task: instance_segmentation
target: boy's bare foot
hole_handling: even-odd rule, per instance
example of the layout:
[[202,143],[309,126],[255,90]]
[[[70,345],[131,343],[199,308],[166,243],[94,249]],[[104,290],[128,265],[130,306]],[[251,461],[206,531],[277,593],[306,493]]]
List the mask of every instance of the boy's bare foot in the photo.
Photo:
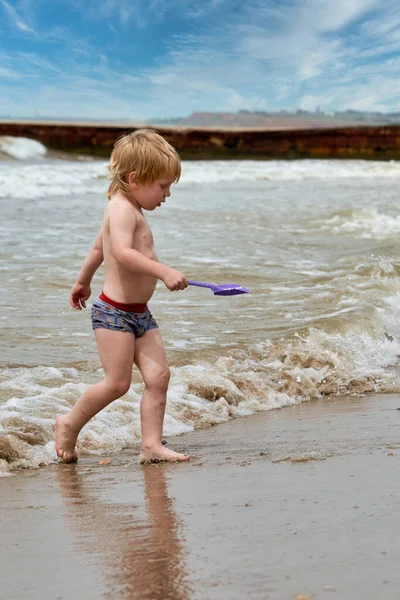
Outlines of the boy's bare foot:
[[77,462],[78,458],[75,448],[77,433],[73,430],[71,428],[67,421],[67,417],[63,416],[59,416],[56,420],[56,450],[58,457],[68,463]]
[[182,462],[190,460],[190,456],[178,453],[172,450],[165,447],[166,446],[160,446],[162,447],[152,450],[142,450],[140,454],[140,461],[143,465],[143,463],[170,462]]

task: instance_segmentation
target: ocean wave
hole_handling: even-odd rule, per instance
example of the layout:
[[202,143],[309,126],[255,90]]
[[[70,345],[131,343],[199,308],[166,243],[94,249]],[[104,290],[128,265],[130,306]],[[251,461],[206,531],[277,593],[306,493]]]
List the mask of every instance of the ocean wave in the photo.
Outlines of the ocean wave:
[[377,209],[345,211],[333,216],[319,224],[321,229],[332,233],[336,235],[344,235],[367,239],[381,240],[399,235],[400,231],[400,216],[394,216],[380,213]]
[[[180,186],[192,186],[234,181],[250,181],[329,180],[393,178],[400,178],[400,162],[385,162],[337,160],[314,160],[280,161],[273,160],[269,161],[184,161]],[[90,193],[104,195],[107,189],[107,162],[96,160],[82,162],[46,159],[41,162],[40,170],[31,164],[0,164],[0,198],[30,198],[77,195]]]
[[[350,330],[345,333],[331,333],[315,328],[302,335],[296,335],[290,340],[268,341],[246,350],[236,350],[219,357],[216,361],[179,365],[171,368],[171,378],[164,429],[164,436],[175,435],[210,426],[259,411],[267,411],[328,396],[361,395],[373,392],[400,392],[395,374],[386,367],[396,364],[400,349],[400,294],[387,299],[387,311],[382,311],[380,335],[375,336]],[[7,368],[0,371],[0,394],[5,400],[0,406],[0,473],[6,474],[18,469],[42,466],[57,461],[54,446],[54,424],[56,416],[68,412],[88,385],[102,377],[101,369],[78,370],[74,368],[27,367]],[[80,435],[78,449],[81,454],[97,455],[117,452],[131,447],[140,441],[140,398],[144,386],[135,381],[126,395],[113,403],[88,423]]]
[[36,160],[46,155],[47,151],[46,147],[38,141],[27,138],[21,137],[0,136],[0,151],[10,157],[19,160]]
[[41,163],[39,170],[35,164],[4,165],[0,163],[0,198],[20,198],[33,199],[43,197],[55,197],[77,195],[91,193],[105,195],[107,189],[106,170],[106,163],[98,161],[87,163],[56,161],[46,161]]
[[226,161],[189,161],[184,163],[181,181],[186,184],[209,183],[216,183],[221,181],[244,180],[252,181],[259,180],[283,181],[288,180],[364,179],[379,178],[400,178],[400,162],[396,161],[385,162],[356,160],[338,160],[302,159],[304,160]]

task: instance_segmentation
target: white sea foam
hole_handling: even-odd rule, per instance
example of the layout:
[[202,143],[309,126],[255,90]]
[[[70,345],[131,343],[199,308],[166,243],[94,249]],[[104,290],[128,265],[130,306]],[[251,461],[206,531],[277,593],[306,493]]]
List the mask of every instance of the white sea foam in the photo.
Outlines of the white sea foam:
[[[400,162],[336,161],[330,160],[277,161],[187,161],[183,163],[181,185],[187,186],[234,181],[267,181],[357,179],[400,178]],[[26,165],[0,164],[0,197],[33,198],[44,196],[66,196],[91,193],[104,195],[107,188],[107,162],[101,161],[80,162],[47,160],[42,162],[39,170],[36,165]]]
[[355,210],[350,213],[335,215],[321,224],[321,229],[337,235],[345,235],[368,239],[382,240],[391,237],[400,235],[400,216],[393,216],[382,213],[375,209],[363,210]]
[[106,163],[98,161],[90,163],[55,161],[45,161],[38,168],[36,164],[22,165],[13,165],[0,163],[0,197],[24,198],[29,199],[44,197],[54,197],[76,195],[91,193],[104,195],[107,189],[106,172]]
[[264,180],[279,181],[283,180],[332,179],[385,178],[400,178],[400,163],[396,161],[385,162],[356,160],[315,160],[306,159],[290,161],[285,160],[247,161],[217,161],[207,162],[201,161],[185,162],[182,171],[182,183],[206,183],[237,180]]
[[20,160],[28,160],[39,159],[47,153],[46,147],[38,141],[27,138],[20,137],[0,136],[0,151],[13,158]]
[[[396,363],[400,348],[400,294],[388,298],[383,308],[378,311],[380,330],[378,335],[360,334],[351,329],[344,333],[331,333],[315,328],[303,336],[295,335],[291,340],[259,343],[248,350],[237,350],[212,362],[173,367],[164,430],[164,436],[176,435],[223,422],[259,411],[267,411],[322,397],[346,394],[361,395],[368,392],[400,391],[393,372],[387,371],[387,367]],[[1,371],[0,394],[9,396],[9,400],[0,406],[0,471],[4,474],[19,468],[35,467],[56,461],[54,447],[54,422],[57,415],[67,413],[88,385],[101,377],[101,371],[79,371],[75,369],[42,367],[30,368],[6,368]],[[83,430],[79,439],[79,451],[96,455],[115,452],[131,447],[140,440],[139,404],[143,386],[134,382],[128,393],[94,418]]]

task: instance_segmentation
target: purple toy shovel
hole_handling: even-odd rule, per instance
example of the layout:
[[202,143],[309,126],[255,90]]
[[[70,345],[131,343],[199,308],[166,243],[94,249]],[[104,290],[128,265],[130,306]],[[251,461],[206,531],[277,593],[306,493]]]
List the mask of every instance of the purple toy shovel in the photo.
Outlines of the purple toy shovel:
[[210,283],[188,280],[189,285],[208,288],[216,295],[228,296],[232,295],[236,295],[250,292],[250,290],[244,287],[240,286],[236,284],[226,284],[218,285]]

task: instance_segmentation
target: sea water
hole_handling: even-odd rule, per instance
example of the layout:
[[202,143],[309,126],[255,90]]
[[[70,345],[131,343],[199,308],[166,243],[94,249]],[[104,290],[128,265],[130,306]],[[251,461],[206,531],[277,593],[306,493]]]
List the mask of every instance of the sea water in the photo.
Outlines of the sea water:
[[[398,255],[400,162],[305,160],[300,161],[183,161],[181,182],[172,188],[172,195],[162,207],[146,215],[154,233],[155,246],[161,261],[184,272],[188,278],[219,283],[236,283],[250,288],[251,295],[216,297],[207,289],[189,287],[183,292],[169,292],[160,281],[149,305],[160,326],[172,372],[165,422],[164,436],[182,433],[260,411],[269,410],[323,397],[398,390],[394,369],[400,349],[400,264]],[[73,160],[51,158],[43,146],[3,138],[0,149],[6,156],[0,163],[1,338],[0,361],[0,475],[19,468],[40,466],[56,460],[54,448],[54,419],[68,412],[87,386],[103,377],[90,322],[90,300],[87,309],[77,313],[69,307],[68,293],[101,225],[108,184],[106,162],[79,157]],[[134,370],[130,391],[92,420],[82,431],[79,441],[79,453],[114,453],[138,443],[140,436],[139,405],[143,387],[139,374]],[[102,289],[102,268],[93,280],[91,301]]]

